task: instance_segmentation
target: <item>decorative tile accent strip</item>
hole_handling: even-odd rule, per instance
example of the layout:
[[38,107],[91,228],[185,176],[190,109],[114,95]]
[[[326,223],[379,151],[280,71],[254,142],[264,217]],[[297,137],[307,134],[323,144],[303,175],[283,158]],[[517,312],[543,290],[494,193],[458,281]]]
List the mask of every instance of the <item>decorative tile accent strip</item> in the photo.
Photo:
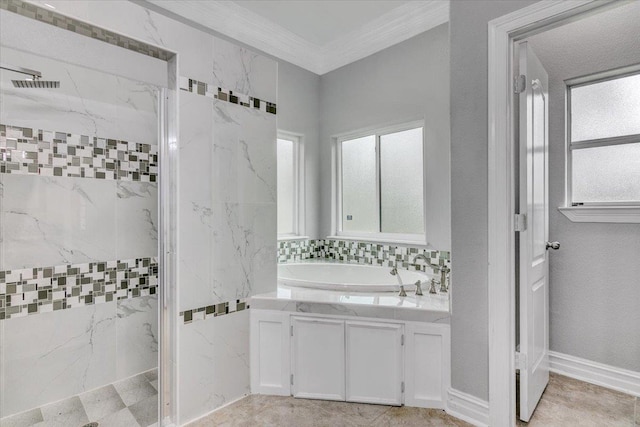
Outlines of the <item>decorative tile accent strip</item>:
[[446,265],[450,268],[450,253],[446,251],[439,251],[401,245],[381,244],[347,240],[324,239],[323,250],[324,258],[340,260],[346,262],[354,262],[358,263],[389,267],[394,267],[415,270],[425,271],[426,265],[421,259],[414,265],[413,260],[416,255],[422,254],[429,258],[431,264],[438,265]]
[[323,249],[324,241],[315,239],[308,240],[294,240],[278,241],[278,263],[281,263],[311,259],[323,258],[322,249]]
[[437,265],[446,265],[450,267],[450,253],[446,251],[439,251],[401,245],[382,244],[338,239],[321,239],[317,240],[295,240],[279,242],[277,258],[279,263],[301,261],[309,259],[331,259],[350,262],[425,271],[426,265],[421,259],[415,264],[411,263],[417,254],[423,254],[428,257],[431,263]]
[[276,104],[255,98],[248,95],[235,93],[231,90],[227,90],[222,88],[213,86],[206,83],[183,77],[179,77],[179,83],[180,89],[185,91],[231,103],[243,106],[249,108],[254,108],[267,113],[276,114]]
[[0,124],[0,173],[23,174],[30,174],[48,176],[75,177],[130,181],[156,182],[158,175],[158,153],[157,146],[146,144],[110,139],[27,128],[16,127]]
[[179,313],[180,318],[185,325],[196,321],[203,320],[208,318],[221,316],[245,310],[250,308],[250,306],[245,299],[238,299],[238,300],[206,306],[184,311]]
[[158,265],[156,257],[45,267],[0,271],[0,320],[77,307],[156,294],[158,283]]
[[166,61],[173,57],[174,53],[165,50],[133,39],[122,35],[55,12],[51,10],[18,0],[0,0],[0,8],[50,25],[117,46],[142,54]]

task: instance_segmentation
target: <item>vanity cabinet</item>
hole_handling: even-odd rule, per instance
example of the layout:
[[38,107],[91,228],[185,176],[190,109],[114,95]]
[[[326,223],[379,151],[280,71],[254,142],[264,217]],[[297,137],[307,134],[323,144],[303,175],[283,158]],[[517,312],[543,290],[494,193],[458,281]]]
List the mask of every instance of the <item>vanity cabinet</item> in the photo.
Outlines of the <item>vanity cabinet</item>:
[[448,324],[378,319],[362,319],[357,317],[300,313],[273,310],[251,309],[251,389],[253,394],[292,395],[296,397],[392,405],[403,405],[430,408],[445,408],[445,400],[450,382],[450,345]]

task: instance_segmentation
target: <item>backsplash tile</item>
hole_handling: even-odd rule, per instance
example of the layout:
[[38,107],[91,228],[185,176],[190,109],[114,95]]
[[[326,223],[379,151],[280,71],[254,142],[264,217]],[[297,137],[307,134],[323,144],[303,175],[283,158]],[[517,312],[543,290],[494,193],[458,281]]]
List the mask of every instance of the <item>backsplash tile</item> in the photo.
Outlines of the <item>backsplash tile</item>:
[[68,177],[93,178],[98,179],[147,182],[156,182],[158,177],[158,148],[154,145],[104,138],[6,125],[0,123],[0,173]]
[[89,305],[98,304],[156,294],[158,283],[158,263],[155,257],[43,267],[0,271],[0,320],[15,317],[19,317]]
[[277,257],[278,263],[301,261],[309,259],[329,259],[347,262],[425,271],[426,264],[421,260],[414,264],[413,260],[416,255],[423,254],[428,258],[431,264],[438,265],[447,265],[450,269],[450,252],[433,250],[403,245],[398,245],[366,242],[341,239],[311,239],[309,240],[292,240],[279,242]]

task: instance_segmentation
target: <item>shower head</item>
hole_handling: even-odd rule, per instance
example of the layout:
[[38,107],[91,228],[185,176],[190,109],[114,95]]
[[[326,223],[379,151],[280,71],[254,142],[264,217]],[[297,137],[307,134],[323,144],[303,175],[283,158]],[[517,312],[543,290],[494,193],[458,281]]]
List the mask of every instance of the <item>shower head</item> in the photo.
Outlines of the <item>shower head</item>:
[[20,67],[13,66],[5,64],[0,64],[0,68],[32,76],[32,79],[18,80],[12,80],[14,87],[19,88],[60,88],[60,81],[52,81],[40,80],[42,76],[41,72],[33,70]]
[[34,79],[32,80],[26,79],[28,80],[12,80],[14,87],[19,88],[60,88],[60,81],[50,81]]

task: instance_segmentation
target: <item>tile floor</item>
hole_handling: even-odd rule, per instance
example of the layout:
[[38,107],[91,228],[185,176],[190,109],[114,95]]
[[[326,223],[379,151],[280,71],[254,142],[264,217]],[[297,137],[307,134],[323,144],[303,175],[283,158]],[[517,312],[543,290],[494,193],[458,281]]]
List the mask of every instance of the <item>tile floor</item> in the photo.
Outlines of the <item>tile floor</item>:
[[[192,423],[187,427],[232,426],[276,426],[280,427],[369,426],[375,427],[390,426],[453,427],[471,425],[446,414],[440,410],[309,400],[271,396],[251,395],[206,417]],[[640,402],[637,398],[558,375],[552,374],[550,382],[530,423],[519,422],[517,426],[538,427],[629,427],[640,426]]]
[[99,427],[147,427],[156,424],[158,407],[157,376],[157,370],[152,370],[95,390],[0,420],[0,427],[81,427],[91,422],[97,422]]

